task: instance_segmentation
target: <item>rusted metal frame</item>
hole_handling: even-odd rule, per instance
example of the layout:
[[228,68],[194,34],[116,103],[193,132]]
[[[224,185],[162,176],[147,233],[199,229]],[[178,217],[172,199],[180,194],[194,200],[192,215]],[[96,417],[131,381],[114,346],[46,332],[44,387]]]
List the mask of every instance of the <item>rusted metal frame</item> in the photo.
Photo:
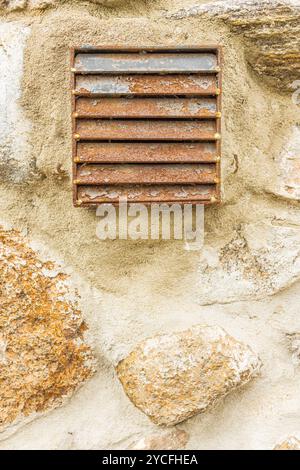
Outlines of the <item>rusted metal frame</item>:
[[99,75],[108,73],[113,75],[132,74],[151,74],[155,73],[168,75],[174,73],[188,74],[201,73],[214,74],[218,72],[218,63],[217,50],[205,51],[196,50],[192,51],[182,50],[159,52],[161,51],[147,51],[145,48],[135,52],[131,51],[129,54],[121,50],[105,51],[91,50],[84,52],[80,50],[75,53],[74,70],[78,75],[95,74]]
[[[222,58],[221,46],[212,46],[212,49],[195,47],[195,50],[199,51],[201,50],[218,50],[218,59],[219,69],[217,74],[218,78],[218,89],[216,94],[217,96],[217,114],[221,113],[221,102],[222,80],[221,72]],[[76,51],[76,47],[71,50],[71,68],[73,71],[71,79],[71,89],[74,90],[75,86],[74,60]],[[74,198],[76,205],[87,205],[85,206],[97,205],[101,202],[97,201],[95,204],[93,201],[77,201],[77,189],[74,190]],[[73,179],[76,172],[76,164],[74,160],[76,155],[77,141],[73,139],[72,149],[73,157]],[[74,116],[75,108],[75,94],[72,95],[72,120],[73,136],[74,134],[74,129],[76,121],[76,117]],[[221,131],[221,124],[220,115],[217,118],[217,129],[219,135]],[[217,141],[218,156],[221,156],[221,143],[219,139]],[[198,201],[204,204],[210,204],[213,200],[208,201],[201,197]],[[187,203],[196,204],[195,199],[190,200],[186,199],[183,201]],[[217,163],[218,175],[220,175],[220,163],[218,158]],[[141,201],[134,201],[136,202],[142,202],[146,204],[151,204],[151,201]],[[164,202],[179,202],[178,199],[168,201],[164,200]],[[217,183],[218,192],[220,195],[220,183]],[[151,48],[151,50],[166,50],[159,48]],[[181,50],[184,48],[176,49],[174,51]],[[92,51],[88,47],[87,52]],[[210,92],[207,96],[213,96]],[[118,202],[113,203],[114,205],[118,205]],[[133,49],[139,51],[141,48]],[[82,47],[78,49],[82,52]],[[108,202],[107,200],[102,202]]]
[[222,123],[221,117],[222,115],[222,79],[223,57],[223,53],[222,46],[218,46],[217,50],[217,54],[219,67],[219,71],[217,76],[218,78],[218,87],[220,91],[219,95],[217,97],[217,111],[219,114],[219,118],[217,118],[216,125],[217,132],[221,138],[217,141],[216,147],[217,145],[217,152],[219,159],[216,165],[217,175],[218,180],[217,187],[217,203],[221,203],[221,166],[222,144],[221,137]]
[[[177,204],[181,205],[185,204],[189,204],[194,206],[199,205],[210,206],[215,203],[210,200],[200,199],[198,200],[194,199],[190,200],[190,199],[175,200],[169,199],[159,201],[141,200],[127,201],[128,204],[142,204],[147,207],[151,207],[153,203],[154,204]],[[116,208],[118,208],[120,204],[118,201],[111,200],[106,200],[95,202],[83,201],[79,200],[81,201],[75,205],[78,207],[83,207],[90,208],[99,206],[101,204],[109,204]]]
[[161,98],[166,97],[170,98],[175,97],[189,98],[214,97],[218,95],[219,91],[217,87],[217,74],[198,73],[193,75],[189,74],[185,76],[182,74],[171,73],[167,75],[157,73],[147,74],[133,74],[129,73],[125,75],[107,73],[102,75],[93,75],[89,74],[79,76],[74,72],[76,76],[75,85],[73,92],[76,96],[92,98],[113,97],[126,97]]
[[[143,185],[139,184],[133,185],[109,185],[105,184],[100,186],[84,185],[79,186],[79,195],[83,202],[87,205],[91,203],[95,205],[103,203],[115,203],[117,206],[120,196],[127,197],[128,203],[133,202],[153,203],[176,202],[180,204],[184,201],[188,201],[191,203],[200,203],[204,201],[211,204],[211,197],[216,196],[216,188],[214,184],[208,185],[197,184],[177,185],[169,185],[159,184]],[[178,194],[185,191],[186,195]]]
[[[74,94],[71,94],[71,106],[72,116],[71,121],[72,119],[72,179],[73,179],[72,183],[73,189],[73,203],[75,206],[80,205],[78,202],[78,188],[75,183],[77,172],[77,165],[75,161],[77,153],[77,141],[74,136],[76,129],[76,120],[75,116],[76,102],[76,98]],[[71,71],[74,69],[75,51],[74,47],[70,49],[70,68],[71,66],[70,85],[72,91],[75,87],[75,73]]]
[[[146,204],[159,203],[157,204],[166,203],[175,203],[180,204],[185,203],[194,204],[196,203],[211,204],[211,195],[191,195],[183,200],[182,197],[172,197],[164,195],[157,197],[153,196],[150,198],[145,197],[141,194],[131,199],[127,198],[128,203],[141,203]],[[98,205],[104,203],[109,203],[116,206],[120,203],[118,197],[113,198],[106,196],[100,196],[96,198],[89,200],[84,200],[84,196],[81,195],[82,199],[82,204],[87,206],[92,205]]]
[[153,46],[149,45],[137,46],[112,45],[101,45],[73,46],[75,53],[83,51],[91,52],[96,52],[98,51],[102,53],[109,52],[125,52],[123,53],[132,52],[156,52],[154,53],[163,52],[173,52],[175,53],[184,51],[185,52],[214,52],[223,47],[219,44],[196,45],[195,45],[165,46]]
[[131,94],[125,93],[127,92],[121,93],[93,93],[86,91],[82,91],[80,92],[73,89],[73,94],[78,97],[94,98],[109,97],[114,97],[119,98],[128,96],[145,97],[165,97],[163,96],[170,97],[179,97],[177,98],[184,97],[192,98],[203,97],[209,97],[218,96],[220,93],[217,88],[215,92],[205,91],[197,93],[193,92],[191,93],[187,92],[179,93],[167,93],[161,92],[163,93],[136,92]]
[[[129,115],[124,114],[117,116],[112,116],[104,113],[102,114],[86,114],[75,111],[75,117],[78,119],[109,119],[113,120],[124,119],[130,120],[145,119],[151,120],[150,119],[160,120],[180,119],[179,115],[173,114],[166,115],[159,114],[145,115],[137,114],[139,113]],[[182,116],[181,119],[188,120],[200,120],[209,119],[213,120],[218,118],[218,112],[211,114],[205,114],[205,113],[197,115],[190,115]]]
[[172,120],[168,121],[164,120],[150,120],[146,119],[132,120],[111,120],[105,119],[92,120],[88,119],[84,121],[79,119],[76,129],[74,139],[85,141],[94,141],[92,140],[103,141],[112,140],[116,141],[120,140],[129,141],[190,141],[211,141],[218,140],[220,137],[216,130],[215,121],[209,120],[194,121],[188,120]]
[[[80,193],[90,201],[91,200],[101,197],[112,199],[116,199],[116,190],[120,194],[124,194],[133,190],[135,192],[130,195],[129,199],[134,199],[141,196],[145,200],[151,196],[157,198],[161,196],[165,198],[171,197],[177,199],[182,196],[177,193],[190,191],[190,198],[197,198],[201,197],[208,198],[215,192],[215,187],[214,183],[205,185],[199,184],[193,184],[189,183],[185,184],[175,184],[166,186],[162,183],[146,184],[136,183],[138,184],[121,184],[118,186],[107,184],[99,186],[95,186],[88,184],[79,185]],[[173,191],[174,195],[170,196]],[[113,195],[109,193],[112,191]]]
[[[167,141],[175,143],[178,142],[187,142],[185,143],[191,142],[195,143],[199,142],[217,142],[220,138],[218,133],[210,133],[212,134],[207,133],[207,134],[195,138],[171,137],[162,137],[160,138],[156,136],[155,138],[147,137],[140,137],[139,139],[131,137],[127,139],[123,135],[119,140],[124,141],[135,143],[136,142],[160,142],[162,143]],[[117,137],[91,137],[88,135],[83,136],[76,133],[75,132],[74,137],[77,141],[86,142],[98,141],[101,142],[114,142],[118,141]]]
[[[82,142],[78,144],[77,150],[76,163],[86,163],[90,164],[97,163],[168,163],[215,163],[219,160],[216,154],[216,143],[206,143],[215,149],[207,149],[204,142],[157,142],[149,144],[141,142],[134,142],[133,144],[128,142],[103,142]],[[198,154],[201,153],[201,158]]]
[[218,45],[211,45],[199,46],[195,45],[185,46],[168,46],[164,47],[160,46],[149,46],[133,47],[121,45],[108,45],[96,46],[92,45],[80,46],[73,46],[74,53],[81,52],[85,52],[89,53],[98,51],[104,53],[117,52],[138,52],[142,51],[151,52],[174,52],[174,53],[182,51],[187,52],[210,52],[218,50],[221,47]]
[[157,165],[147,164],[143,165],[137,164],[116,164],[91,165],[82,164],[78,169],[75,183],[79,185],[101,185],[105,184],[114,186],[131,185],[191,185],[195,184],[199,185],[216,184],[216,165],[213,163],[199,165],[195,164],[188,164],[184,165],[167,163],[169,164],[155,164]]
[[196,70],[188,69],[183,70],[178,68],[179,69],[169,69],[169,68],[158,70],[153,69],[149,70],[144,69],[138,70],[129,70],[131,69],[125,70],[99,70],[101,69],[94,70],[90,70],[86,71],[84,70],[76,69],[76,63],[74,69],[74,74],[83,76],[86,75],[107,75],[116,76],[114,75],[122,76],[130,74],[131,75],[138,75],[142,74],[147,75],[151,75],[156,73],[162,76],[166,76],[174,74],[187,75],[189,76],[194,75],[202,74],[211,75],[215,75],[218,73],[218,69],[200,69]]
[[99,178],[97,174],[94,174],[91,178],[83,176],[77,173],[77,178],[74,183],[79,186],[88,186],[86,185],[94,186],[98,186],[109,185],[116,186],[138,184],[151,185],[160,184],[173,186],[174,184],[185,185],[193,184],[198,185],[209,185],[216,184],[216,173],[208,174],[204,174],[198,177],[198,179],[191,176],[185,177],[182,169],[173,179],[171,175],[168,177],[162,178],[162,175],[157,168],[157,174],[155,180],[142,180],[132,175],[130,181],[123,180],[121,174],[112,181],[105,177]]
[[216,119],[218,115],[217,110],[217,100],[214,98],[204,98],[201,102],[201,98],[172,98],[168,97],[158,98],[139,98],[135,97],[127,98],[113,98],[101,97],[100,99],[90,98],[77,98],[75,117],[79,119],[100,119],[104,118],[117,119],[137,119],[141,118],[154,119],[173,119],[177,118],[188,119]]
[[169,75],[175,74],[186,75],[190,76],[191,75],[203,74],[212,75],[218,75],[218,69],[204,70],[188,70],[190,69],[183,70],[177,69],[179,70],[160,70],[156,71],[152,69],[148,71],[146,70],[127,70],[129,71],[121,70],[115,71],[111,70],[107,71],[106,70],[100,71],[99,70],[93,71],[95,70],[84,71],[74,68],[74,73],[77,75],[109,75],[113,76],[117,75],[121,76],[132,75],[138,75],[142,74],[147,75],[156,74],[167,77]]
[[[166,185],[162,184],[144,185],[139,184],[135,185],[123,185],[118,186],[110,185],[93,186],[89,185],[79,186],[79,193],[83,203],[96,205],[100,203],[113,203],[118,204],[119,196],[127,197],[129,203],[139,202],[148,203],[155,203],[173,202],[182,203],[183,199],[192,203],[198,203],[202,201],[210,203],[212,195],[215,195],[215,185],[195,185],[191,184],[183,185]],[[184,191],[187,195],[177,194]]]
[[[137,199],[133,201],[127,200],[128,204],[133,203],[143,204],[146,206],[150,206],[154,203],[161,204],[168,204],[172,203],[183,204],[189,204],[196,205],[194,204],[212,205],[211,198],[207,199],[200,198],[198,199],[186,199],[182,200],[178,199],[161,199],[160,201],[152,200],[147,200]],[[99,204],[110,204],[113,206],[118,207],[120,202],[112,200],[104,199],[97,202],[91,201],[82,201],[81,199],[79,204],[76,205],[83,207],[84,206],[90,207],[91,206],[99,206]]]

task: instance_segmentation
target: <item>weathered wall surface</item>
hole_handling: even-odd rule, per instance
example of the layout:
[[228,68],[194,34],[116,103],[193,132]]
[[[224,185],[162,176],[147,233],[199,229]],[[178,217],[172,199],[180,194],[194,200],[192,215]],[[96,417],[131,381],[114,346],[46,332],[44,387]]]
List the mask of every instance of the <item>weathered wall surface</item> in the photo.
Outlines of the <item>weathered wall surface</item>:
[[[0,361],[11,373],[0,375],[0,448],[82,449],[137,448],[252,449],[272,449],[292,436],[295,443],[300,431],[299,369],[300,225],[299,107],[292,97],[299,71],[299,1],[195,1],[168,0],[124,2],[94,1],[47,1],[2,1],[0,6],[1,114],[0,184],[1,256],[1,276]],[[70,182],[71,164],[69,85],[69,47],[79,43],[136,45],[220,43],[224,45],[223,148],[223,205],[205,210],[206,239],[203,251],[187,252],[181,241],[100,241],[96,236],[97,218],[93,210],[73,209]],[[161,402],[171,406],[172,415],[150,421],[147,415],[153,417],[151,402],[155,393]],[[186,388],[163,387],[160,376],[165,373],[171,378],[188,377]],[[196,354],[200,346],[207,356],[207,363],[219,370],[212,381],[197,378],[197,370],[201,367],[201,377],[210,377],[210,371]],[[136,399],[136,390],[145,387],[145,372],[140,363],[143,353],[147,359],[147,379],[150,383],[142,402]],[[129,377],[135,377],[135,391],[126,386]],[[46,337],[57,346],[50,355]],[[12,274],[15,283],[26,282],[13,293]],[[161,369],[156,358],[164,357],[166,369]],[[154,423],[173,425],[166,429]],[[46,284],[47,299],[41,295]],[[74,288],[80,297],[77,306]],[[53,268],[58,259],[62,267]],[[195,383],[200,393],[194,395]]]

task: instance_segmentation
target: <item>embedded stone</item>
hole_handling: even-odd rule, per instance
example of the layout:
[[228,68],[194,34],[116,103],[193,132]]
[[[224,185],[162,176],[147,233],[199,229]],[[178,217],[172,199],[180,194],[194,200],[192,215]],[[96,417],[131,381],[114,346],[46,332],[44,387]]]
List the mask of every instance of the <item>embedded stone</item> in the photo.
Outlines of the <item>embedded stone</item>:
[[170,426],[181,422],[199,413],[203,413],[231,391],[247,383],[258,374],[262,363],[259,358],[250,347],[238,341],[229,335],[221,328],[217,326],[206,326],[196,325],[190,329],[182,332],[152,337],[142,342],[124,359],[117,364],[116,370],[125,392],[136,407],[145,413],[155,424]]
[[62,404],[84,382],[95,372],[95,360],[91,350],[84,340],[85,324],[78,306],[78,298],[68,277],[57,264],[49,260],[43,261],[20,234],[13,230],[6,231],[0,227],[0,276],[1,280],[0,297],[1,312],[0,323],[0,432],[6,431],[30,420],[36,415],[52,409]]
[[170,16],[177,18],[183,18],[192,16],[205,15],[224,21],[234,32],[243,36],[246,41],[245,53],[249,63],[259,75],[268,77],[273,85],[282,90],[289,91],[293,90],[293,83],[299,79],[300,61],[300,3],[296,0],[222,0],[214,2],[208,2],[203,5],[190,6],[182,9]]
[[277,446],[273,449],[276,450],[283,450],[281,451],[288,450],[286,451],[295,450],[300,450],[300,440],[294,436],[291,436],[282,442],[276,445]]

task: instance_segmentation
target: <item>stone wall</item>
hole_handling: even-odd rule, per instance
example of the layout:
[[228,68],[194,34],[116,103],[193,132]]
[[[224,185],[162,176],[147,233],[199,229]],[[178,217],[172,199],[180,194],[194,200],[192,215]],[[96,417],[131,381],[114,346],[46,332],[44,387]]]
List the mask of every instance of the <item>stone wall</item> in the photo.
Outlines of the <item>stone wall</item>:
[[[299,383],[300,219],[299,84],[299,0],[244,0],[226,1],[168,0],[112,1],[4,0],[0,2],[0,103],[0,214],[1,302],[0,331],[0,449],[120,449],[131,448],[250,449],[297,448],[299,440]],[[96,212],[72,207],[69,77],[69,46],[81,43],[138,45],[223,43],[224,50],[223,145],[223,204],[205,210],[205,247],[200,251],[186,251],[181,241],[128,240],[100,241],[96,236]]]

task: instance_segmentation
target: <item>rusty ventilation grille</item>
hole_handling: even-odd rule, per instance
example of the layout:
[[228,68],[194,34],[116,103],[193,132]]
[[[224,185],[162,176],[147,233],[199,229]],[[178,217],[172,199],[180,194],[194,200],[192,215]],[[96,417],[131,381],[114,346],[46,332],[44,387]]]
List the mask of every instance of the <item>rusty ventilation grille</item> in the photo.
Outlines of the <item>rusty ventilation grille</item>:
[[74,202],[76,206],[106,203],[118,203],[120,196],[127,196],[129,202],[170,202],[211,204],[220,201],[221,109],[221,51],[219,47],[159,48],[148,48],[136,49],[87,47],[71,49],[72,81],[73,149],[73,176]]

